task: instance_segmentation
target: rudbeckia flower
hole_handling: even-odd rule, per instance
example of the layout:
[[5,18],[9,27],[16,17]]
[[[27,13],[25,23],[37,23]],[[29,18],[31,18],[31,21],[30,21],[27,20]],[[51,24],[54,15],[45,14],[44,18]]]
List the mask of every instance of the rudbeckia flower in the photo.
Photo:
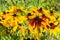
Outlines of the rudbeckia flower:
[[[44,15],[46,14],[44,14],[36,12],[34,13],[28,13],[27,15],[30,20],[29,21],[32,27],[33,26],[37,26],[35,25],[40,26],[41,26],[43,21],[44,23],[46,19],[50,19],[46,16]],[[42,16],[40,15],[42,14]],[[41,10],[42,10],[42,9],[41,8]],[[34,10],[33,9],[33,11],[34,11]],[[36,11],[37,11],[37,10],[36,9]],[[41,17],[40,18],[40,16],[41,16]]]
[[[10,26],[12,26],[13,27],[11,31],[11,32],[15,32],[18,28],[21,30],[21,33],[23,36],[27,33],[30,37],[30,33],[34,35],[36,37],[32,39],[30,38],[25,39],[27,40],[31,40],[29,39],[34,40],[40,40],[39,37],[40,37],[44,34],[42,33],[45,32],[49,30],[50,31],[50,35],[53,35],[51,34],[56,35],[57,35],[58,32],[60,32],[60,27],[59,29],[60,25],[60,14],[58,14],[55,12],[51,10],[46,10],[42,8],[31,7],[28,12],[26,9],[25,11],[25,7],[22,7],[12,6],[10,10],[5,10],[7,11],[0,12],[0,23],[4,25],[4,26],[8,28]],[[26,40],[22,38],[21,38],[20,40]],[[26,23],[24,22],[27,21]],[[26,28],[25,29],[25,27],[26,27]]]
[[59,25],[59,23],[56,19],[55,16],[51,16],[53,17],[49,16],[51,17],[50,20],[49,20],[47,25],[46,26],[47,30],[50,30],[50,35],[54,34],[56,36],[59,31],[60,33],[59,29],[60,29],[57,25]]
[[[1,24],[2,22],[5,26],[9,26],[9,25],[13,26],[14,21],[15,23],[20,22],[21,23],[27,19],[25,16],[22,16],[18,14],[17,10],[19,9],[20,10],[18,7],[14,6],[11,8],[11,11],[9,10],[4,11],[3,14],[1,11],[2,15],[1,20],[2,18]],[[21,8],[21,10],[22,10],[22,9]]]
[[38,11],[37,9],[35,10],[30,9],[32,10],[28,13],[27,12],[27,17],[30,27],[30,33],[34,34],[38,40],[38,27],[40,29],[39,32],[40,30],[39,34],[41,37],[43,30],[43,24],[45,29],[45,26],[49,23],[47,22],[51,19],[45,14],[46,12],[48,15],[47,11],[44,13],[40,12],[42,9]]
[[56,36],[58,36],[56,35],[60,32],[60,28],[56,27],[55,29],[50,29],[50,35],[52,35],[52,34]]
[[[46,30],[50,30],[50,35],[51,33],[51,29],[53,32],[56,28],[58,24],[58,20],[57,22],[56,17],[59,15],[57,14],[56,16],[52,10],[48,11],[41,8],[40,9],[36,9],[32,8],[31,10],[30,8],[31,12],[27,14],[27,18],[30,20],[28,20],[29,24],[33,27],[30,29],[33,30],[32,28],[36,27],[40,27],[41,28],[42,27],[42,28],[43,30],[43,28],[42,26],[45,26],[44,27],[45,32]],[[42,16],[38,16],[41,14],[42,14]],[[54,32],[53,34],[55,35]],[[56,33],[58,33],[57,31]]]

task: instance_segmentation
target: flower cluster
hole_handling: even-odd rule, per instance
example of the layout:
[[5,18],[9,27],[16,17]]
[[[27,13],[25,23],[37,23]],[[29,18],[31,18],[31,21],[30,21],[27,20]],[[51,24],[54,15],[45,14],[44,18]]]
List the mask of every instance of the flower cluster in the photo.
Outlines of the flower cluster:
[[[38,38],[38,34],[40,36],[42,36],[42,33],[47,31],[48,29],[50,31],[50,35],[54,34],[55,36],[59,31],[60,33],[60,27],[59,29],[60,25],[60,14],[56,12],[55,12],[52,10],[46,10],[42,8],[31,7],[28,11],[24,9],[26,8],[22,7],[12,6],[10,10],[8,10],[1,12],[0,10],[0,24],[2,24],[7,28],[10,26],[14,27],[13,28],[11,32],[15,32],[18,27],[21,31],[23,35],[28,32],[29,33],[30,33],[34,34],[35,38],[35,39],[36,40],[36,39],[39,40]],[[29,27],[29,29],[27,29],[23,28],[22,23],[25,23],[23,22],[27,21],[25,25],[27,27]],[[38,31],[39,28],[39,33]],[[22,39],[21,38],[21,40],[22,40]],[[28,38],[28,40],[29,40],[29,39]]]

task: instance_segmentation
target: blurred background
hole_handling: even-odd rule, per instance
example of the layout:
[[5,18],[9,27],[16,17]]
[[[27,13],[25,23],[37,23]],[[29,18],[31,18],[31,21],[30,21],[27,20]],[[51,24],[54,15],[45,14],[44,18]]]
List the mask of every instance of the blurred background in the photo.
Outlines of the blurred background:
[[25,6],[26,8],[27,9],[28,9],[32,6],[41,7],[45,9],[52,10],[59,12],[60,12],[60,0],[0,0],[0,10],[4,11],[5,10],[11,8],[9,7],[14,5],[15,6]]

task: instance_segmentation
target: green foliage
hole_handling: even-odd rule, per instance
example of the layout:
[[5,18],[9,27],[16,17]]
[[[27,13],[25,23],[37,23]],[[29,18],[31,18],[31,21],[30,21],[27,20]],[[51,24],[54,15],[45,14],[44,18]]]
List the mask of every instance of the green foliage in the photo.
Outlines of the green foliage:
[[42,3],[42,7],[49,10],[60,11],[60,1],[58,0],[44,0]]
[[11,35],[11,37],[15,40],[20,40],[18,39],[22,37],[22,36],[21,32],[18,28],[16,32],[12,32]]
[[50,36],[49,31],[45,32],[43,32],[43,34],[41,38],[39,39],[42,40],[58,40],[57,36],[51,35]]
[[12,29],[12,26],[7,27],[9,28],[4,27],[1,23],[0,26],[0,40],[17,40],[21,37],[22,37],[21,31],[18,29],[14,32],[10,33]]
[[60,1],[58,0],[0,0],[0,10],[4,11],[4,10],[8,9],[12,6],[14,5],[15,6],[25,6],[26,8],[27,9],[28,9],[32,6],[39,7],[43,7],[45,9],[52,10],[50,9],[60,12]]

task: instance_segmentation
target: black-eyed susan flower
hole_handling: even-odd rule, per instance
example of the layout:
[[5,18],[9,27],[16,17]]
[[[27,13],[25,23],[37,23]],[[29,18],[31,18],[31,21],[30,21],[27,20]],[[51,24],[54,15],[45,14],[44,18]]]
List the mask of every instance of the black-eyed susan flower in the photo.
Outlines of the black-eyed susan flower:
[[[29,24],[34,27],[39,27],[37,26],[41,27],[41,25],[45,27],[44,28],[45,30],[43,31],[50,30],[50,34],[51,34],[51,29],[53,32],[56,28],[58,24],[57,20],[56,19],[55,14],[53,14],[53,11],[49,10],[51,11],[43,10],[42,9],[42,8],[38,10],[36,8],[35,12],[34,10],[30,11],[32,12],[27,14],[28,18],[31,18],[29,20]],[[42,15],[40,18],[39,14],[43,14]],[[52,34],[56,35],[57,34],[53,33]],[[31,30],[33,30],[32,27]],[[52,17],[52,15],[53,15],[53,16]],[[42,26],[42,28],[43,28],[43,27]],[[56,33],[57,33],[57,32],[56,31]]]
[[[11,31],[11,32],[15,32],[18,28],[21,30],[21,34],[24,36],[25,36],[27,32],[28,38],[25,39],[28,40],[39,40],[39,36],[40,38],[43,34],[43,32],[45,32],[49,30],[50,31],[50,35],[53,35],[51,34],[56,35],[59,31],[60,33],[60,27],[59,29],[60,23],[60,14],[56,14],[54,11],[50,10],[51,11],[47,10],[46,10],[42,8],[31,7],[29,11],[26,11],[24,7],[11,6],[13,7],[9,10],[5,10],[7,11],[0,12],[0,23],[2,23],[5,27],[9,28],[7,27],[12,26],[13,27]],[[30,38],[30,34],[33,34],[35,38],[31,39],[33,38]],[[19,40],[26,40],[24,39],[23,38],[23,37]],[[28,21],[25,23],[23,22]],[[24,14],[26,15],[23,15]],[[24,25],[23,26],[23,24],[24,24]],[[27,27],[28,27],[28,28],[27,29]]]
[[32,26],[37,26],[35,25],[40,26],[42,25],[42,22],[45,22],[46,19],[50,19],[46,16],[44,15],[46,14],[42,14],[42,16],[39,15],[42,13],[28,13],[27,15],[29,19],[30,17],[30,20],[29,21]]
[[[50,18],[50,21],[48,21],[48,25],[46,25],[47,29],[50,30],[50,35],[55,34],[53,35],[57,35],[58,32],[60,32],[59,30],[60,28],[56,25],[60,25],[59,24],[55,17],[54,16]],[[54,17],[54,18],[53,19],[53,17]]]

